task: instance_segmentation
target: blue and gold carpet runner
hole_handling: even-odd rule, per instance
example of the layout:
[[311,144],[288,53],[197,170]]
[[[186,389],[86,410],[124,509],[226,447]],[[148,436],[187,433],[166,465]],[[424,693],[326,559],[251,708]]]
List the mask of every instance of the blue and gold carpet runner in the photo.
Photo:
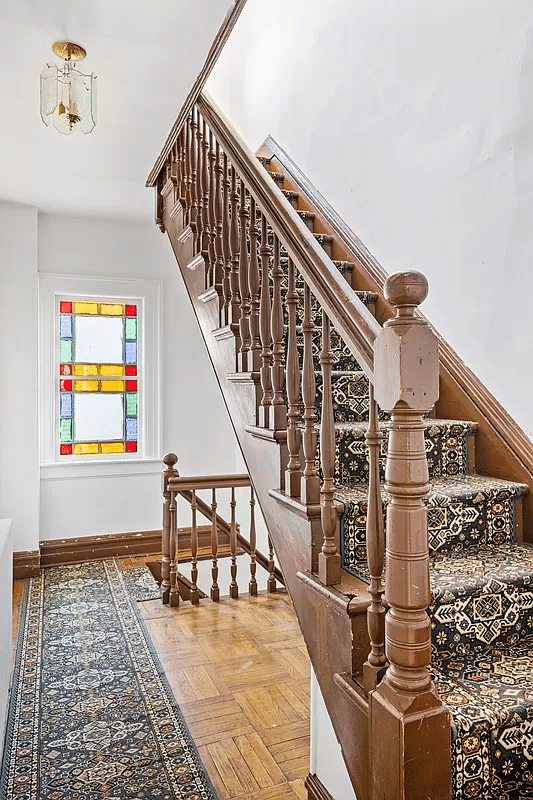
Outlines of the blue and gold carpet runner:
[[[118,562],[111,560],[43,570],[40,576],[28,581],[19,637],[0,787],[0,800],[216,800],[216,796],[156,656]],[[142,580],[136,580],[134,589],[143,591]]]

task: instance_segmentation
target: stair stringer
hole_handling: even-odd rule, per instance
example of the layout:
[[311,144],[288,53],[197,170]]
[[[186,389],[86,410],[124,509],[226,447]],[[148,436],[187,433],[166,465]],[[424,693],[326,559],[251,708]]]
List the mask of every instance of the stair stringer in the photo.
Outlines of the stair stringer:
[[284,443],[255,436],[245,429],[256,425],[259,391],[258,376],[251,373],[240,373],[237,381],[227,377],[235,374],[235,340],[229,328],[225,331],[219,328],[219,299],[216,293],[204,290],[204,262],[201,256],[193,257],[193,236],[190,227],[184,227],[180,205],[164,215],[164,224],[193,307],[232,424],[281,567],[299,622],[300,627],[358,800],[368,800],[368,703],[361,690],[351,678],[354,672],[354,656],[360,662],[363,649],[369,650],[365,611],[370,601],[367,585],[357,581],[356,597],[350,598],[331,587],[324,587],[309,571],[313,556],[313,522],[305,513],[296,513],[292,506],[276,499],[276,492],[283,483]]

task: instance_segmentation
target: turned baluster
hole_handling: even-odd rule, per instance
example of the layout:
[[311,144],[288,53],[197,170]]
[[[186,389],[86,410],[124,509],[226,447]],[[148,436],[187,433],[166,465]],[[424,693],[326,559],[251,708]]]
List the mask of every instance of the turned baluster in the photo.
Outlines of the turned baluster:
[[[231,297],[230,313],[229,322],[236,336],[239,331],[240,309],[239,276],[240,240],[239,239],[239,193],[237,189],[237,182],[235,168],[231,165],[231,214],[230,237],[231,267],[230,277]],[[237,347],[240,348],[240,335],[238,338]]]
[[198,209],[197,186],[197,159],[196,152],[197,130],[198,126],[196,114],[196,110],[193,107],[189,120],[190,135],[189,136],[189,178],[191,202],[190,223],[195,235],[197,230],[196,226]]
[[268,557],[268,565],[269,577],[267,581],[267,591],[270,593],[275,593],[277,589],[276,584],[275,569],[274,552],[273,543],[269,534],[268,536],[268,546],[269,550]]
[[334,419],[332,397],[332,367],[334,359],[331,349],[330,328],[330,320],[323,310],[322,315],[322,349],[320,359],[322,370],[322,400],[320,434],[320,455],[323,480],[320,492],[322,497],[321,508],[321,516],[323,536],[323,545],[318,557],[318,572],[320,580],[327,585],[335,584],[340,582],[340,557],[337,551],[335,538],[337,521],[337,516],[334,498],[335,436]]
[[240,353],[241,355],[241,372],[249,372],[251,362],[249,358],[250,348],[251,343],[250,336],[250,295],[248,271],[249,267],[247,239],[247,226],[249,218],[249,213],[246,203],[246,190],[241,180],[240,203],[240,244],[239,267],[239,291],[241,303],[240,310],[239,326],[241,343]]
[[186,216],[187,212],[186,205],[186,184],[185,161],[185,146],[186,134],[185,127],[183,127],[178,137],[179,157],[179,201],[182,207],[184,215],[184,224],[186,224]]
[[287,427],[287,411],[283,395],[284,371],[283,363],[284,345],[283,311],[281,285],[283,276],[279,258],[280,249],[279,240],[275,234],[273,244],[273,261],[272,280],[273,284],[271,318],[272,348],[272,361],[271,372],[272,398],[271,427],[275,430],[281,430]]
[[184,159],[185,181],[185,195],[186,217],[186,224],[191,224],[192,206],[191,183],[192,185],[191,176],[191,117],[190,114],[187,118],[185,125],[185,145]]
[[178,146],[177,140],[172,147],[171,154],[171,162],[170,177],[172,181],[173,185],[173,189],[172,198],[174,204],[177,198],[177,194],[179,182],[179,166],[178,161],[179,157]]
[[289,457],[286,474],[286,492],[292,497],[300,497],[302,474],[300,460],[301,433],[299,428],[300,414],[299,404],[300,374],[296,336],[296,314],[298,302],[298,295],[295,288],[295,270],[293,262],[289,258],[288,267],[288,287],[286,295],[286,302],[288,310],[288,337],[286,367],[286,380],[288,407],[287,416],[287,442]]
[[230,220],[229,216],[230,208],[230,176],[227,156],[224,152],[223,156],[222,173],[222,184],[223,188],[222,205],[222,245],[223,269],[224,273],[223,282],[223,290],[224,304],[222,318],[224,325],[230,324],[231,284],[230,278],[231,272],[230,226]]
[[169,549],[170,555],[170,571],[169,576],[170,580],[169,603],[170,607],[177,607],[179,603],[178,568],[178,544],[177,521],[177,493],[171,490],[170,495],[169,515],[170,517],[170,545]]
[[216,265],[216,246],[215,244],[217,236],[216,207],[216,174],[215,167],[216,155],[213,135],[210,131],[209,140],[209,230],[210,234],[209,249],[209,258],[212,274],[212,285],[219,289],[221,288],[221,281],[220,276],[217,276]]
[[198,573],[197,563],[198,543],[197,516],[197,504],[196,491],[192,489],[191,504],[191,579],[190,600],[192,604],[199,604],[199,590],[197,585]]
[[219,601],[218,570],[218,537],[217,512],[216,489],[212,488],[212,499],[211,508],[212,512],[211,533],[212,567],[212,584],[210,592],[211,600],[215,602]]
[[387,664],[384,647],[385,625],[385,609],[382,603],[383,589],[382,577],[384,560],[384,533],[383,514],[380,485],[379,458],[383,436],[379,428],[373,385],[369,385],[369,421],[366,439],[368,450],[369,478],[366,529],[366,543],[370,580],[369,592],[372,600],[367,610],[367,624],[371,646],[371,650],[363,667],[363,684],[366,693],[375,689],[384,674]]
[[203,191],[203,134],[200,113],[196,108],[197,121],[196,126],[196,138],[197,142],[196,149],[196,157],[197,161],[196,168],[196,194],[197,202],[196,225],[196,251],[201,253],[202,247],[203,221],[203,206],[204,202]]
[[[428,286],[425,277],[419,273],[409,272],[389,276],[384,287],[385,297],[395,309],[396,316],[386,322],[374,343],[374,381],[375,397],[381,408],[391,414],[385,481],[385,488],[391,499],[387,507],[386,538],[386,599],[389,606],[385,621],[385,651],[389,664],[384,677],[370,697],[371,748],[383,748],[394,770],[371,762],[372,797],[393,798],[429,797],[438,800],[450,797],[450,734],[449,713],[438,696],[428,671],[431,654],[431,626],[426,610],[430,600],[427,510],[424,500],[429,490],[427,461],[424,437],[424,414],[429,411],[437,399],[439,366],[437,338],[423,318],[414,313],[427,294]],[[431,743],[431,758],[427,757],[427,743]]]
[[261,267],[260,314],[261,364],[260,379],[261,377],[262,396],[260,410],[260,425],[266,428],[270,426],[270,412],[273,394],[271,373],[272,361],[271,308],[271,301],[269,271],[270,249],[268,245],[268,233],[266,216],[261,213],[261,245],[260,249]]
[[220,303],[220,311],[223,312],[224,306],[224,287],[225,265],[223,251],[223,230],[222,207],[222,198],[223,168],[221,161],[220,145],[217,140],[215,147],[215,219],[216,225],[215,248],[215,285],[219,293]]
[[315,424],[315,414],[316,382],[312,348],[314,327],[311,311],[311,294],[309,286],[305,283],[304,292],[304,314],[302,328],[304,342],[302,374],[302,395],[304,406],[303,420],[304,426],[302,437],[303,452],[305,464],[302,479],[302,490],[301,495],[302,501],[309,505],[320,503],[320,482],[316,468],[317,434]]
[[255,514],[255,497],[253,487],[251,487],[250,500],[250,531],[249,535],[250,545],[250,571],[249,592],[250,596],[257,596],[256,565],[256,537]]
[[235,493],[235,489],[233,486],[231,490],[230,510],[231,508],[230,525],[230,541],[231,563],[230,572],[231,576],[231,580],[229,588],[229,594],[231,598],[236,599],[238,596],[237,571],[237,560],[236,556],[237,546],[237,530],[235,510],[236,506]]
[[209,208],[209,152],[210,148],[209,141],[209,137],[205,120],[202,120],[202,144],[203,152],[201,168],[201,178],[203,202],[202,203],[202,220],[201,251],[205,264],[205,272],[206,278],[205,285],[207,289],[212,285],[213,279],[213,268],[210,261],[209,250],[209,246],[211,238],[210,233]]
[[260,322],[259,318],[260,296],[260,282],[258,252],[258,244],[259,230],[257,226],[256,205],[253,196],[250,196],[250,230],[249,228],[250,246],[249,282],[250,292],[250,326],[251,348],[251,371],[259,373],[261,357]]
[[178,458],[174,453],[168,453],[163,457],[163,462],[166,467],[163,472],[162,477],[163,510],[162,519],[162,540],[161,581],[160,594],[162,603],[168,603],[170,590],[170,491],[168,487],[168,480],[172,477],[177,477],[179,473],[175,468]]

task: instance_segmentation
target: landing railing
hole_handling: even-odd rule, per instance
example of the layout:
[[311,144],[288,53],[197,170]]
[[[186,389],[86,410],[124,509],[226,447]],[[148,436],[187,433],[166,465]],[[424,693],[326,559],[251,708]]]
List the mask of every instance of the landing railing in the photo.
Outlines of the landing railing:
[[[438,398],[438,356],[436,336],[416,310],[428,293],[426,278],[417,272],[398,273],[387,280],[384,291],[396,314],[381,326],[343,277],[287,199],[213,103],[202,94],[178,135],[157,184],[157,222],[164,231],[166,215],[182,215],[183,229],[192,236],[195,266],[204,270],[204,289],[218,298],[218,324],[234,334],[236,373],[246,373],[257,385],[256,429],[268,430],[271,438],[287,442],[288,458],[280,489],[292,502],[301,504],[320,526],[321,542],[309,565],[323,584],[334,586],[340,583],[341,569],[336,543],[337,510],[334,498],[335,436],[331,383],[333,358],[331,343],[332,323],[368,377],[371,389],[367,439],[369,467],[367,542],[371,602],[367,612],[371,649],[363,669],[363,688],[369,699],[371,739],[380,749],[387,740],[392,764],[404,764],[403,782],[409,769],[423,792],[425,767],[416,756],[405,758],[417,726],[440,743],[449,731],[448,716],[429,677],[431,630],[426,610],[430,600],[427,513],[424,498],[429,490],[423,419]],[[391,415],[385,485],[387,494],[386,591],[387,614],[383,603],[384,539],[379,464],[380,434],[376,404]],[[319,426],[316,417],[315,364],[319,339],[322,397]],[[379,769],[373,776],[375,797],[390,797],[380,786],[390,786],[390,775]],[[317,326],[316,304],[321,310]]]
[[[200,528],[198,519],[201,515],[209,524],[208,551],[207,557],[212,561],[210,599],[215,602],[220,601],[221,593],[219,582],[219,563],[221,544],[229,545],[229,557],[231,561],[228,595],[235,600],[239,595],[238,574],[238,557],[247,554],[249,558],[249,570],[248,593],[252,596],[257,595],[258,587],[256,575],[257,565],[267,571],[266,587],[268,592],[276,592],[277,582],[284,584],[283,576],[276,564],[272,542],[268,535],[268,557],[257,549],[255,497],[249,474],[222,475],[180,476],[176,468],[177,456],[170,452],[164,458],[163,485],[162,489],[163,501],[161,580],[161,600],[176,608],[180,601],[180,582],[179,577],[180,529],[178,516],[178,497],[183,498],[190,509],[190,524],[185,527],[187,531],[187,544],[191,548],[182,565],[190,562],[190,577],[187,581],[187,596],[192,604],[199,604],[201,596],[205,596],[198,586],[198,572],[199,550],[203,544],[201,558],[206,559],[205,543],[199,536],[206,531]],[[249,489],[248,512],[248,530],[246,535],[238,521],[237,490],[243,488]],[[225,489],[230,490],[229,509],[229,522],[218,513],[220,492]],[[209,504],[199,494],[202,490],[207,490],[210,496]]]

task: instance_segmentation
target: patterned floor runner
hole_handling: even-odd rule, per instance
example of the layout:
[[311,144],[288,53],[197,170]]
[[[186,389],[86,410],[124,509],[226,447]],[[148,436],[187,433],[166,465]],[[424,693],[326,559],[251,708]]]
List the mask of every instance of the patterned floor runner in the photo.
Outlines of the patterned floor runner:
[[29,579],[21,623],[0,787],[0,800],[153,800],[213,800],[217,799],[152,647],[117,560],[45,569],[39,578]]

